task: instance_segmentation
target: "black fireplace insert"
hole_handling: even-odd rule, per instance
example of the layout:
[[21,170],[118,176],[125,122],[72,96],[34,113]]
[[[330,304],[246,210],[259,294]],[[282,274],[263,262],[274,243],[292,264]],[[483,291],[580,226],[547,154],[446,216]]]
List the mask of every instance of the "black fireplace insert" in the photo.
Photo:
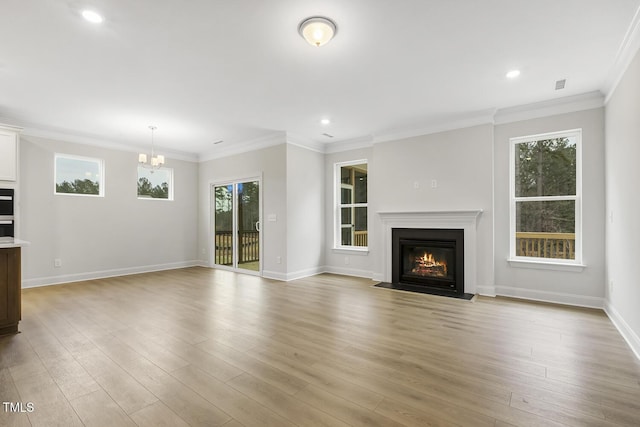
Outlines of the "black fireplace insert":
[[392,231],[392,283],[397,284],[405,284],[419,289],[424,292],[448,295],[464,295],[464,229],[429,229],[395,228]]

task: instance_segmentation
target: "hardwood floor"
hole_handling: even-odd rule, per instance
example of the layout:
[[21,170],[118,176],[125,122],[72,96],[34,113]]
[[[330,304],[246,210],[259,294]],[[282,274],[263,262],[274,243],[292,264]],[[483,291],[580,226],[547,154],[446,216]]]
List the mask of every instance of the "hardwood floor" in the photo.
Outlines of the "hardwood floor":
[[291,426],[298,425],[331,426],[640,426],[640,364],[603,312],[498,298],[476,298],[474,302],[374,288],[370,280],[331,275],[322,275],[285,283],[201,267],[23,290],[22,334],[0,337],[0,401],[33,403],[34,412],[0,412],[0,425],[15,426]]

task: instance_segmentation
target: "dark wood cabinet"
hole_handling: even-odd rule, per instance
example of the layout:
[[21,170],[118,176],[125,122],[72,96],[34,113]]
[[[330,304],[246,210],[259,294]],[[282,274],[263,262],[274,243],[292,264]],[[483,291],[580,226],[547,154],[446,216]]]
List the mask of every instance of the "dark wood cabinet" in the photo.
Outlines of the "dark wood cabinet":
[[18,332],[18,324],[21,318],[21,247],[15,247],[13,248],[0,248],[0,335]]

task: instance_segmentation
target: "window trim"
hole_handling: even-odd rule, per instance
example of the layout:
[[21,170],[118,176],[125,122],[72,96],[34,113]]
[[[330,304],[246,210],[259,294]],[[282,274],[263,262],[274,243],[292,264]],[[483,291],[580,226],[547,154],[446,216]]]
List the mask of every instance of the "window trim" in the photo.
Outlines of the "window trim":
[[[333,249],[334,251],[357,252],[368,252],[370,247],[366,246],[340,245],[342,228],[341,221],[341,207],[344,207],[340,201],[342,185],[341,180],[341,168],[347,166],[352,166],[362,164],[367,164],[367,177],[369,174],[369,163],[367,159],[360,159],[357,160],[334,163],[334,196],[333,200],[334,216],[334,224],[333,228],[334,234],[334,242]],[[369,197],[368,186],[367,187],[367,203],[360,203],[348,204],[349,207],[367,207],[367,228],[368,238],[370,238],[369,229],[369,205],[368,201]]]
[[[509,211],[510,219],[509,242],[509,256],[507,260],[512,267],[557,270],[580,271],[584,268],[582,245],[583,236],[582,229],[582,128],[510,138],[509,143]],[[516,144],[533,142],[548,139],[560,138],[561,137],[576,137],[576,194],[567,196],[515,197],[515,152]],[[516,203],[524,201],[559,201],[562,200],[575,200],[575,260],[520,256],[516,256]]]
[[[54,153],[54,171],[53,188],[55,196],[70,196],[93,197],[105,197],[105,163],[103,159],[91,157],[74,155],[62,153]],[[72,193],[57,192],[57,174],[58,170],[57,159],[60,158],[75,160],[96,162],[99,167],[99,194],[94,194]]]
[[168,198],[141,197],[137,192],[137,183],[140,178],[139,173],[139,168],[144,166],[139,165],[136,169],[136,196],[137,200],[145,200],[168,201],[174,201],[174,168],[167,167],[163,166],[155,169],[156,170],[170,171],[169,181],[169,185]]

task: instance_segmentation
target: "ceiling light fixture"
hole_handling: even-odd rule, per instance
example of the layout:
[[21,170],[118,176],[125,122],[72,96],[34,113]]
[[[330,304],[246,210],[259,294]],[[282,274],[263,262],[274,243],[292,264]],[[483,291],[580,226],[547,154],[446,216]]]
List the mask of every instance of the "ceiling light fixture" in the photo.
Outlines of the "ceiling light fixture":
[[507,78],[512,79],[513,79],[519,76],[521,72],[518,70],[510,70],[506,75]]
[[84,19],[90,22],[95,24],[99,24],[103,22],[103,20],[104,20],[102,16],[96,12],[91,10],[83,10],[81,13]]
[[300,35],[310,44],[319,47],[329,42],[335,35],[337,31],[336,24],[331,20],[325,17],[316,16],[305,19],[301,22],[298,29]]
[[155,155],[154,150],[154,131],[158,128],[155,126],[148,126],[151,131],[151,150],[150,163],[147,163],[147,155],[143,153],[139,153],[139,158],[138,160],[140,165],[147,168],[154,170],[155,169],[159,169],[165,163],[165,159],[163,155]]
[[327,125],[331,123],[329,119],[327,118],[325,118],[321,120],[321,124],[326,125]]

